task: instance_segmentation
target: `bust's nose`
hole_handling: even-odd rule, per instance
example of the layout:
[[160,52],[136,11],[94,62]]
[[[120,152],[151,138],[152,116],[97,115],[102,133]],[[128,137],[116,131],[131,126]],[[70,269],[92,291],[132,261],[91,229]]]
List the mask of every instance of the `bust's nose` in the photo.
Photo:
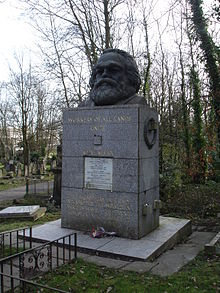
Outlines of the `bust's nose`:
[[109,71],[106,67],[103,71],[102,76],[104,78],[109,77]]

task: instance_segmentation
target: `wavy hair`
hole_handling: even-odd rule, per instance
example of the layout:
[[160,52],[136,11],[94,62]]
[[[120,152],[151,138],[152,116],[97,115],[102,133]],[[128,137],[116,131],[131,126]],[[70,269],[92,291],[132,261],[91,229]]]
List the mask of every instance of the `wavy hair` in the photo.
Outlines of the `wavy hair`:
[[[124,58],[127,72],[128,78],[130,85],[134,87],[136,91],[136,93],[139,91],[141,82],[140,76],[137,65],[133,57],[128,53],[122,50],[118,49],[114,49],[110,48],[103,51],[102,55],[100,57],[105,54],[110,53],[115,53],[120,55]],[[89,81],[90,87],[93,88],[95,81],[96,78],[95,77],[96,68],[98,63],[96,63],[92,69],[92,73]]]

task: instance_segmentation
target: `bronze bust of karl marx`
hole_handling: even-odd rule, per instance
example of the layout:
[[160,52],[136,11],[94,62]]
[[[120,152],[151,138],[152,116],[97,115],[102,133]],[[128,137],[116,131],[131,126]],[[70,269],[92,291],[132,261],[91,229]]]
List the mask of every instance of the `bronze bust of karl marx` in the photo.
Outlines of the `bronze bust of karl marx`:
[[141,81],[136,63],[134,59],[131,55],[124,51],[119,49],[106,49],[100,57],[97,63],[93,68],[89,83],[91,88],[88,100],[82,102],[80,106],[90,106],[88,107],[97,106],[115,105],[134,104],[147,104],[146,100],[142,97],[137,95],[139,90]]

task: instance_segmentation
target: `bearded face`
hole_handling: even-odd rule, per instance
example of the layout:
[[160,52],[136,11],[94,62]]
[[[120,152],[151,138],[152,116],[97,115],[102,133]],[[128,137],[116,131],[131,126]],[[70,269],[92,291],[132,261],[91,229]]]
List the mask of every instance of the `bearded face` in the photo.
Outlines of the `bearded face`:
[[94,86],[91,91],[90,94],[91,99],[95,102],[95,104],[99,106],[104,105],[108,105],[117,103],[121,98],[124,94],[124,84],[120,84],[117,82],[109,78],[103,78],[94,84]]
[[95,105],[99,106],[108,105],[112,105],[117,103],[131,96],[135,93],[135,88],[131,87],[127,78],[125,60],[119,54],[113,53],[108,53],[101,56],[96,67],[95,68],[93,73],[94,83],[92,88],[90,92],[90,98],[94,101]]

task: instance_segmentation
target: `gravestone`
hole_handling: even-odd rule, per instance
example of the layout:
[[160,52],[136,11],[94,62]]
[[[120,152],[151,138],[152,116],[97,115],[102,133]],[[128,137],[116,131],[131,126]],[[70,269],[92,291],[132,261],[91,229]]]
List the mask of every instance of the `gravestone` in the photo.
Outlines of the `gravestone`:
[[63,132],[62,183],[62,227],[90,231],[97,226],[102,227],[107,231],[116,232],[118,236],[135,239],[139,239],[158,227],[160,202],[159,197],[158,128],[157,113],[147,105],[146,100],[137,94],[141,83],[139,72],[134,58],[126,52],[118,49],[107,49],[103,53],[94,67],[89,81],[91,88],[89,99],[83,102],[78,109],[64,111]]
[[18,162],[17,165],[17,170],[16,175],[17,177],[21,177],[22,173],[22,167],[20,162]]
[[32,220],[36,220],[44,215],[46,211],[46,209],[45,207],[41,207],[38,205],[32,205],[30,206],[14,206],[8,207],[0,211],[0,220],[3,219],[19,219]]
[[147,105],[129,105],[75,108],[77,109],[64,111],[63,130],[62,201],[62,227],[88,231],[97,226],[101,226],[107,231],[115,231],[119,236],[138,240],[159,226],[159,210],[160,206],[159,195],[158,136],[157,125],[157,113]]
[[56,167],[52,169],[52,172],[54,173],[54,177],[53,194],[53,199],[55,203],[55,205],[60,206],[61,204],[61,191],[62,173],[62,144],[61,144],[57,146],[57,156]]
[[50,168],[53,169],[57,167],[57,165],[56,160],[52,160],[51,165],[50,163]]
[[[189,220],[160,217],[160,225],[159,229],[159,211],[160,207],[159,192],[158,129],[158,119],[156,111],[149,107],[145,99],[137,94],[140,87],[141,82],[137,67],[133,57],[124,51],[117,49],[106,49],[92,70],[90,81],[91,90],[88,99],[84,101],[76,109],[69,109],[64,112],[62,144],[62,180],[61,207],[62,211],[61,226],[59,221],[56,221],[49,226],[35,228],[34,234],[37,239],[48,241],[56,235],[75,232],[79,230],[83,231],[78,240],[79,248],[86,252],[126,259],[151,260],[173,246],[191,232],[191,225]],[[91,240],[85,231],[93,232],[95,227],[102,227],[108,232],[116,232],[119,237]],[[127,238],[132,239],[121,239],[120,236]],[[69,228],[74,230],[63,229],[61,228]],[[116,233],[108,233],[109,236]]]
[[15,172],[15,165],[14,160],[9,160],[9,172]]

